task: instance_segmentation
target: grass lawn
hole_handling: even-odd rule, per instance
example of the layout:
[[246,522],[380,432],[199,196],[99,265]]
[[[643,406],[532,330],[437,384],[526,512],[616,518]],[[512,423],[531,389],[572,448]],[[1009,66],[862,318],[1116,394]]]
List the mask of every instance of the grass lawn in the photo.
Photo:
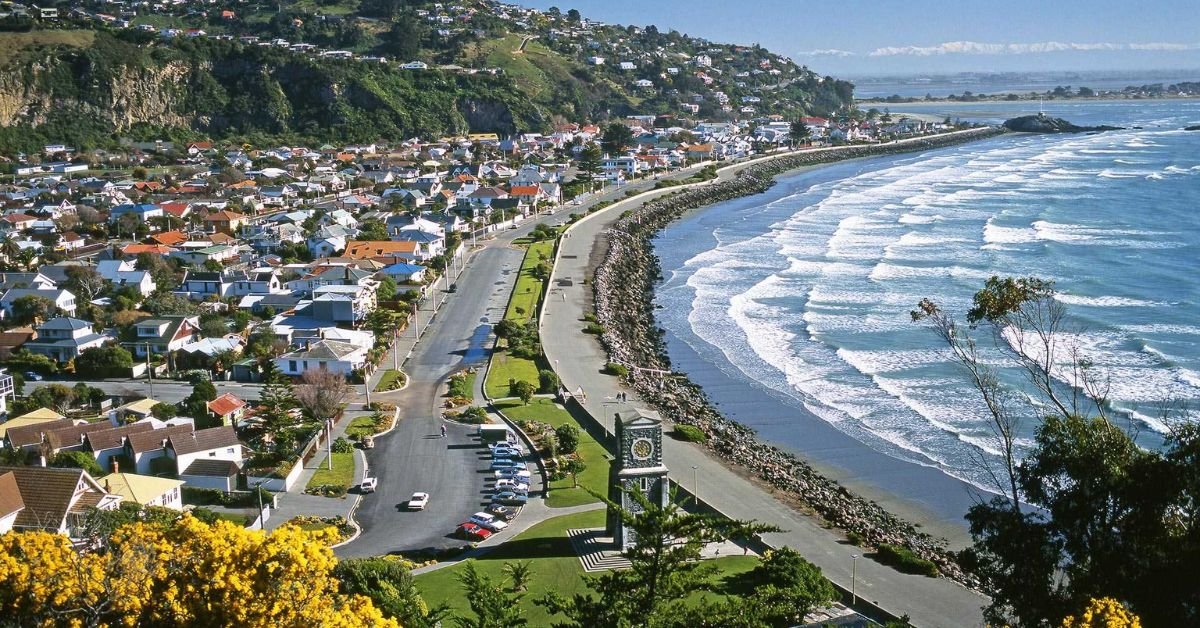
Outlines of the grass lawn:
[[399,370],[387,369],[381,378],[375,389],[376,392],[383,392],[397,389],[403,386],[405,382],[405,375]]
[[355,464],[353,451],[345,453],[333,452],[333,469],[329,470],[325,461],[313,475],[306,488],[327,485],[345,486],[348,490],[353,481]]
[[29,32],[8,32],[0,33],[0,66],[5,66],[24,49],[39,46],[63,46],[79,48],[90,48],[95,40],[95,32],[90,30],[36,30]]
[[551,482],[549,495],[545,504],[550,507],[568,507],[601,501],[584,490],[583,486],[602,494],[606,494],[610,465],[606,449],[581,427],[567,411],[558,406],[550,399],[535,399],[527,406],[518,401],[498,403],[497,407],[513,420],[535,420],[555,426],[570,424],[579,428],[579,444],[577,452],[588,467],[578,475],[578,488],[570,477]]
[[250,523],[252,519],[250,516],[243,514],[223,512],[214,512],[214,513],[218,519],[229,521],[240,527],[244,527]]
[[[366,436],[373,435],[376,431],[375,423],[371,415],[356,417],[349,425],[346,430],[345,437],[350,440],[360,440]],[[339,463],[335,457],[335,459],[335,466]]]
[[[555,620],[563,617],[550,617],[544,609],[533,602],[551,589],[567,597],[587,590],[582,580],[583,570],[566,537],[566,529],[602,527],[605,523],[605,511],[598,510],[554,518],[538,524],[475,561],[476,568],[495,582],[504,582],[502,571],[505,562],[532,560],[532,577],[520,605],[530,626],[550,625]],[[463,569],[463,563],[414,577],[417,588],[430,608],[446,602],[456,614],[466,615],[470,613],[466,598],[456,577]],[[728,591],[740,575],[754,568],[757,558],[737,556],[713,560],[720,570],[713,578],[718,591]],[[698,599],[712,594],[696,593],[693,598]]]
[[510,397],[509,384],[510,379],[529,381],[536,386],[538,382],[538,367],[534,361],[509,355],[507,350],[494,354],[485,384],[487,395],[492,398]]
[[536,313],[537,304],[541,296],[544,281],[534,275],[534,271],[541,261],[553,262],[554,240],[546,240],[529,245],[516,281],[510,301],[506,310],[505,318],[523,323],[532,320]]

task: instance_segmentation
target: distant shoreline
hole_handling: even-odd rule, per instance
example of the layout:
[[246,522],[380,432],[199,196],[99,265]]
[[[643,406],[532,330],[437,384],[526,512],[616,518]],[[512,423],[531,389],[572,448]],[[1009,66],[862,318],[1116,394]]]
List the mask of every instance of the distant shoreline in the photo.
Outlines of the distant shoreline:
[[965,105],[1025,102],[1041,102],[1045,104],[1056,104],[1077,102],[1098,103],[1121,103],[1139,101],[1159,101],[1172,100],[1189,101],[1200,100],[1200,95],[1121,97],[1111,94],[1106,94],[1101,96],[1091,97],[1051,98],[1042,99],[1023,95],[1018,98],[1009,98],[1005,95],[991,96],[979,96],[977,100],[954,100],[944,97],[931,100],[916,97],[899,101],[890,101],[885,98],[855,99],[855,104],[876,106],[881,105],[890,108],[894,106],[917,105]]

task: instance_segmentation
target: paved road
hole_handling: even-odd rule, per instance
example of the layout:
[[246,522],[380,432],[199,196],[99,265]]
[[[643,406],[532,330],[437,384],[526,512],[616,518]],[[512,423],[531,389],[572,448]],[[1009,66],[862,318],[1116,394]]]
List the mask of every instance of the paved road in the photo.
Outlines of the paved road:
[[[828,578],[849,590],[854,569],[857,594],[896,614],[908,613],[916,626],[981,626],[981,608],[988,601],[982,596],[947,580],[904,575],[870,560],[851,560],[857,549],[844,544],[841,536],[776,500],[765,490],[727,469],[723,463],[695,445],[664,438],[664,461],[686,487],[693,491],[698,478],[700,498],[728,516],[776,524],[786,532],[765,536],[767,543],[791,546],[820,567]],[[604,232],[632,203],[619,203],[576,224],[561,246],[541,324],[541,334],[547,356],[556,366],[563,385],[572,391],[581,386],[586,394],[585,409],[611,432],[612,414],[641,405],[633,391],[622,388],[618,380],[599,372],[607,357],[594,336],[582,333],[582,315],[592,309],[591,285],[584,285],[582,279],[590,276],[589,268],[605,250]],[[613,403],[619,390],[631,396],[628,404]],[[573,286],[560,286],[557,280],[571,277]],[[722,179],[731,176],[731,171],[721,171]]]
[[[340,556],[370,556],[399,551],[450,547],[463,543],[447,536],[463,521],[488,503],[487,455],[474,439],[474,428],[450,425],[449,439],[429,438],[439,431],[442,387],[449,374],[470,366],[483,366],[490,356],[494,340],[491,327],[502,319],[525,251],[509,247],[514,239],[528,234],[537,223],[559,224],[571,213],[585,210],[590,204],[624,195],[628,190],[652,188],[654,180],[627,185],[596,196],[581,206],[568,205],[557,212],[526,221],[519,228],[501,231],[481,245],[456,281],[458,288],[454,294],[445,294],[446,301],[430,324],[427,311],[422,313],[423,335],[403,367],[411,380],[405,391],[372,394],[372,398],[396,403],[401,411],[401,422],[392,433],[378,439],[369,456],[370,474],[380,478],[378,491],[365,497],[354,516],[365,531],[357,540],[337,550]],[[431,493],[430,506],[424,512],[407,512],[402,506],[415,490]],[[401,362],[412,342],[401,342]],[[689,177],[693,168],[682,173]],[[392,363],[391,355],[383,364]]]
[[[153,384],[153,395],[151,395],[151,386],[144,377],[137,380],[128,379],[114,380],[84,381],[87,385],[98,388],[110,394],[134,397],[150,397],[164,402],[177,403],[190,395],[193,388],[192,384],[175,380],[155,380]],[[250,401],[259,399],[260,384],[233,382],[214,382],[220,394],[230,392],[244,400]],[[61,384],[72,387],[81,382],[77,380],[45,380],[41,381],[26,381],[25,388],[27,395],[33,388],[55,384]]]

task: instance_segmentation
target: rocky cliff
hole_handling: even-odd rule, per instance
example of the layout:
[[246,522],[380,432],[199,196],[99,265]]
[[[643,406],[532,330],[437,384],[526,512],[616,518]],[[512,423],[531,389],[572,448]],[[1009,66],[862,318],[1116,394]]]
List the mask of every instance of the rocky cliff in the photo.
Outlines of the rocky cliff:
[[1119,130],[1121,127],[1103,126],[1097,126],[1089,127],[1079,126],[1061,118],[1053,118],[1040,114],[1018,117],[1005,121],[1003,126],[1011,131],[1048,134],[1061,133],[1074,133]]

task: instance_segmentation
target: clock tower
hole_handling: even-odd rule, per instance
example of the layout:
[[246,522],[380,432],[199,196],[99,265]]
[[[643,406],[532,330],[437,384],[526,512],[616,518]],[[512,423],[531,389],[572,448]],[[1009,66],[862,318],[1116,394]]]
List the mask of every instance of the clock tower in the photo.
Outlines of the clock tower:
[[[615,424],[617,448],[617,461],[612,467],[610,482],[610,499],[630,512],[638,512],[643,509],[628,492],[638,486],[650,502],[666,507],[669,499],[667,478],[668,470],[662,462],[662,421],[657,414],[647,410],[638,409],[633,412],[632,416],[624,417],[619,414],[615,416]],[[627,530],[615,512],[609,512],[608,525],[614,540],[621,551],[627,550],[637,542],[632,530]]]

